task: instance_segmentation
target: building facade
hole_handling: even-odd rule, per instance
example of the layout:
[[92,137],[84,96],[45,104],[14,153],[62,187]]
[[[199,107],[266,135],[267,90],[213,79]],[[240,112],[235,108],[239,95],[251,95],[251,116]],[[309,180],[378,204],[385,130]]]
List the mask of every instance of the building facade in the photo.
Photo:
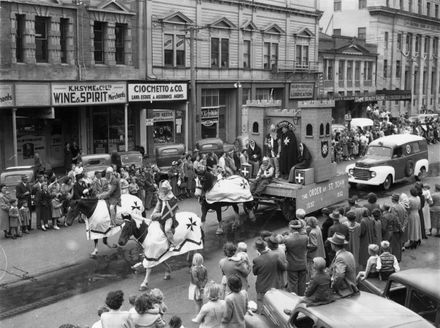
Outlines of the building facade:
[[130,150],[138,146],[144,147],[147,155],[153,156],[156,146],[169,143],[183,143],[191,150],[196,140],[209,137],[218,137],[230,142],[241,133],[241,105],[249,99],[281,100],[284,108],[294,108],[299,100],[314,99],[317,95],[318,53],[318,21],[321,14],[317,9],[316,0],[293,1],[289,0],[254,1],[216,0],[184,0],[177,3],[164,0],[83,0],[63,1],[41,0],[0,0],[1,9],[0,62],[0,168],[16,165],[32,164],[35,152],[52,167],[64,166],[64,148],[67,143],[78,143],[84,154]]
[[376,74],[377,46],[365,42],[365,40],[351,37],[337,36],[331,36],[321,33],[319,43],[319,58],[320,70],[322,73],[322,79],[320,91],[320,97],[335,99],[335,107],[332,113],[334,123],[344,123],[345,115],[349,114],[353,117],[362,117],[366,114],[365,110],[368,103],[376,100]]
[[[440,0],[335,0],[331,1],[321,1],[320,8],[326,12],[321,22],[321,27],[329,33],[365,38],[367,42],[378,45],[377,77],[377,90],[387,90],[392,100],[381,103],[395,115],[406,113],[416,114],[424,110],[438,112],[440,84],[439,86],[440,69],[438,61],[439,53],[439,45],[440,15],[439,10]],[[411,94],[411,100],[405,100],[404,90],[409,90]]]

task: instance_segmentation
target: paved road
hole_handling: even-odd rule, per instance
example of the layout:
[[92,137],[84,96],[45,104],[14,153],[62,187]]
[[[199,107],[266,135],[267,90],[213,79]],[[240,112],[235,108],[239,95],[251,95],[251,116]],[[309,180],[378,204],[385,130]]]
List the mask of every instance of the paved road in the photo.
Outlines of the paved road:
[[[123,289],[127,296],[136,293],[143,276],[130,273],[128,262],[133,262],[136,253],[134,245],[129,246],[127,251],[117,251],[103,248],[98,260],[90,260],[87,255],[91,249],[91,243],[86,241],[82,224],[75,225],[58,231],[38,232],[17,240],[0,240],[0,251],[6,255],[7,263],[2,259],[0,264],[6,266],[7,272],[0,272],[0,318],[6,318],[0,322],[0,327],[57,327],[63,323],[72,322],[90,326],[97,318],[94,310],[103,302],[107,291],[117,289]],[[239,236],[226,235],[220,238],[215,236],[216,220],[213,214],[208,214],[207,229],[207,242],[203,252],[211,279],[219,281],[218,261],[222,256],[221,248],[226,238],[234,237],[247,241],[250,246],[259,230],[279,230],[285,228],[285,220],[276,212],[260,213],[257,224],[244,226]],[[160,269],[156,270],[152,278],[152,285],[162,289],[167,297],[170,312],[183,316],[186,327],[191,327],[190,319],[193,315],[193,304],[187,300],[186,294],[189,280],[186,258],[183,256],[172,260],[172,265],[175,270],[171,281],[162,281]],[[403,268],[427,266],[440,267],[439,253],[440,239],[431,237],[424,245],[416,250],[406,251],[402,263]],[[379,193],[382,202],[386,201],[392,192],[408,192],[409,186],[405,183],[396,185],[389,193]],[[190,210],[200,214],[199,205],[193,200],[188,200],[181,203],[182,210]],[[432,185],[440,182],[440,177],[430,177],[425,180]],[[363,195],[370,190],[361,188],[350,192]],[[226,218],[230,218],[233,213],[229,210],[223,213]],[[432,151],[430,156],[438,156],[439,152]],[[255,255],[254,250],[250,247],[250,257]],[[251,288],[251,298],[255,299],[255,295]],[[251,277],[251,286],[255,283]]]

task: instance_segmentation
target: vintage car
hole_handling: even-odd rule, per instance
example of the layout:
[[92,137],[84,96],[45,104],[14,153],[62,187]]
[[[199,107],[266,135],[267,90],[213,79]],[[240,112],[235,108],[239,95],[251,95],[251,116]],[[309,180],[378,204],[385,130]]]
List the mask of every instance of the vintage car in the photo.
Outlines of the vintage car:
[[211,152],[215,153],[217,156],[221,156],[224,152],[228,152],[232,150],[233,150],[233,145],[226,143],[224,143],[221,139],[217,138],[207,138],[205,139],[197,140],[195,148],[200,154],[203,154]]
[[386,282],[375,278],[368,278],[364,280],[359,280],[358,285],[359,289],[368,292],[385,297],[406,307],[417,313],[429,321],[433,323],[436,327],[440,327],[440,269],[422,268],[405,270],[392,274]]
[[168,144],[166,145],[160,145],[155,148],[155,156],[157,165],[161,171],[167,171],[171,166],[172,162],[181,159],[185,152],[185,144]]
[[431,324],[419,315],[399,304],[379,296],[364,292],[361,292],[357,295],[350,297],[338,299],[328,304],[308,306],[305,302],[300,302],[302,298],[293,293],[288,292],[283,290],[271,289],[265,295],[263,299],[263,312],[261,315],[254,313],[245,314],[246,328],[350,328],[357,327],[362,328],[379,327],[383,328],[392,327],[432,327]]
[[133,165],[137,168],[139,168],[143,166],[143,157],[140,151],[129,151],[127,152],[120,152],[119,154],[122,166],[129,167]]
[[84,168],[83,174],[92,179],[96,171],[100,171],[102,172],[106,170],[112,164],[111,155],[109,154],[90,154],[88,155],[84,155],[80,158],[82,158],[83,169]]
[[349,182],[352,186],[357,184],[374,185],[378,186],[382,185],[385,190],[389,189],[393,183],[407,179],[413,176],[422,176],[427,173],[429,167],[427,141],[422,137],[409,134],[397,134],[376,139],[369,144],[366,156],[355,163],[347,166],[346,171],[349,176]]
[[34,166],[17,166],[13,167],[9,167],[4,170],[0,175],[0,183],[5,184],[9,193],[9,198],[16,198],[16,187],[19,182],[21,182],[21,177],[25,174],[28,178],[28,182],[32,185],[35,181],[35,170]]
[[364,131],[368,129],[371,129],[374,125],[374,121],[368,118],[354,118],[350,121],[350,125],[351,129],[357,129],[359,128]]

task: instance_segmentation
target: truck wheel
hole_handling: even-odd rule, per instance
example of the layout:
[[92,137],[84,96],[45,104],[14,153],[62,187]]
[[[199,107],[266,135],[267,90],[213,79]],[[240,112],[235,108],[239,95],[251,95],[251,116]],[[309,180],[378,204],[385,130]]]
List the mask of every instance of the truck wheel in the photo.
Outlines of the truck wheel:
[[295,219],[296,213],[296,207],[295,200],[286,199],[282,201],[281,201],[279,205],[280,205],[280,208],[284,217],[288,222],[291,220]]
[[392,184],[392,181],[393,179],[391,175],[392,174],[388,175],[383,183],[383,189],[385,190],[389,190]]

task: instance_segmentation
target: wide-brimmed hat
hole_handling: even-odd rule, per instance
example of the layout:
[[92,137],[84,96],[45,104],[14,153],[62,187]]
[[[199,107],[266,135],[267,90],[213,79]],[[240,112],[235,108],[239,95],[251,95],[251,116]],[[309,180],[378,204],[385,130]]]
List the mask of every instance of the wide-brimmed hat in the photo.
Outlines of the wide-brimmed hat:
[[158,192],[158,197],[161,199],[169,199],[175,196],[174,195],[172,192],[172,188],[168,180],[163,180],[160,184]]
[[341,234],[335,232],[333,236],[334,237],[329,237],[328,240],[331,243],[337,245],[344,245],[348,244],[348,241],[345,240],[345,236]]
[[278,238],[277,234],[272,234],[272,235],[268,237],[268,240],[273,244],[279,244],[280,242],[279,238]]
[[400,195],[396,193],[393,193],[391,198],[392,200],[393,201],[398,202],[400,198]]
[[338,210],[334,210],[329,216],[331,218],[335,220],[339,220],[341,216],[340,212]]
[[300,220],[298,220],[294,219],[296,220],[291,220],[289,223],[289,227],[292,229],[302,229],[302,225]]

